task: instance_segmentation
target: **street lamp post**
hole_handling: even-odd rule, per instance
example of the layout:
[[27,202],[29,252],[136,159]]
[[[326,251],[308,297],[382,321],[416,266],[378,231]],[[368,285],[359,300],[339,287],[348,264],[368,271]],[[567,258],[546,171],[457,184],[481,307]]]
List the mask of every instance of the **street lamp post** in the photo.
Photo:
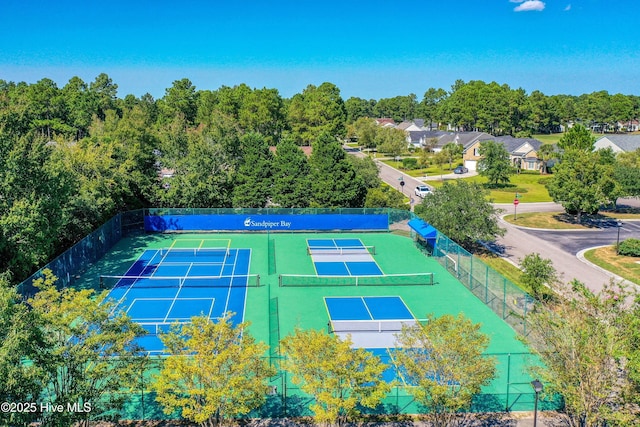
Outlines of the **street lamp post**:
[[533,427],[537,427],[537,415],[538,401],[539,393],[543,391],[543,384],[537,379],[533,381],[532,380],[531,384],[534,390],[535,394],[534,412],[534,416]]
[[616,255],[619,255],[619,250],[620,232],[621,227],[622,229],[623,223],[621,220],[617,220],[617,224],[616,222],[617,228],[617,236],[616,251]]

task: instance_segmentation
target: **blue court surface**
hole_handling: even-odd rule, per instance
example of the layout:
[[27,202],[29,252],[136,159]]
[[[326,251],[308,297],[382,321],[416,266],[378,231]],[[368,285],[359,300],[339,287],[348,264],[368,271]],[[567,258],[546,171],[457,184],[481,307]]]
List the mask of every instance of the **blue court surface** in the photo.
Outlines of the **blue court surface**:
[[380,297],[374,296],[368,297],[326,297],[324,298],[331,321],[336,321],[351,320],[355,321],[380,320],[414,320],[414,317],[401,298],[397,296]]
[[384,274],[370,253],[371,248],[364,245],[360,239],[307,239],[308,252],[311,256],[318,276],[380,276]]
[[[354,329],[349,334],[354,342],[358,341],[359,334],[364,334],[370,344],[372,339],[374,343],[380,342],[379,346],[365,348],[370,352],[380,357],[383,362],[388,365],[382,376],[386,382],[399,381],[404,384],[404,379],[395,367],[393,355],[394,351],[389,344],[390,334],[395,342],[394,334],[398,331],[385,333],[386,325],[395,330],[405,321],[414,322],[415,318],[400,297],[396,296],[386,297],[324,297],[330,320],[334,326],[338,324],[344,325],[347,330]],[[373,328],[368,327],[373,324]]]
[[247,289],[251,249],[230,249],[213,251],[201,250],[146,250],[131,266],[123,277],[119,278],[110,291],[108,297],[117,302],[116,310],[123,310],[137,323],[141,324],[148,333],[137,342],[150,353],[162,353],[164,348],[158,334],[169,331],[171,324],[175,322],[182,323],[189,322],[192,316],[205,315],[212,319],[221,317],[228,312],[233,312],[232,323],[243,322]]

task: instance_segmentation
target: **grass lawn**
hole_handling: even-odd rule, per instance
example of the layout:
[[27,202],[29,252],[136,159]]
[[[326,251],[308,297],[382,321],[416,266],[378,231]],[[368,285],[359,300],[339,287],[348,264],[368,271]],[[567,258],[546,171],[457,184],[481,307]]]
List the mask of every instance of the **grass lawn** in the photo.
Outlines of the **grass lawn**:
[[[575,216],[564,213],[552,212],[542,212],[540,213],[525,213],[517,215],[517,220],[514,220],[514,215],[510,214],[504,217],[505,221],[515,225],[526,227],[548,229],[591,229],[596,225],[592,222],[575,223]],[[597,220],[612,219],[640,219],[640,213],[631,213],[611,212],[605,211],[595,215],[583,215],[583,219]]]
[[[520,173],[511,176],[511,183],[502,188],[489,188],[490,192],[490,198],[495,203],[512,203],[517,192],[520,196],[519,200],[524,203],[531,202],[547,202],[552,201],[544,184],[547,180],[551,179],[552,175],[541,175],[537,173]],[[487,178],[478,175],[476,176],[464,179],[470,182],[475,182],[483,184],[487,184]],[[437,188],[442,185],[442,181],[430,181],[429,184]]]
[[516,285],[530,294],[530,289],[527,289],[520,281],[521,270],[506,260],[494,254],[478,254],[477,257],[486,264],[500,273]]
[[636,284],[640,285],[640,257],[629,257],[616,255],[615,246],[608,246],[590,250],[584,253],[584,255],[587,260]]
[[427,168],[423,168],[411,170],[407,170],[403,169],[402,161],[388,160],[383,160],[384,163],[403,172],[405,174],[414,177],[419,177],[435,175],[444,175],[452,173],[453,169],[457,166],[463,164],[460,162],[454,162],[452,165],[452,169],[449,169],[449,165],[447,164],[440,168],[436,165],[433,165]]
[[[522,270],[500,257],[490,253],[486,253],[484,254],[476,254],[476,256],[488,265],[501,274],[521,289],[530,295],[534,295],[530,287],[521,281]],[[553,292],[548,288],[544,287],[541,291],[543,299],[548,299],[553,296]]]

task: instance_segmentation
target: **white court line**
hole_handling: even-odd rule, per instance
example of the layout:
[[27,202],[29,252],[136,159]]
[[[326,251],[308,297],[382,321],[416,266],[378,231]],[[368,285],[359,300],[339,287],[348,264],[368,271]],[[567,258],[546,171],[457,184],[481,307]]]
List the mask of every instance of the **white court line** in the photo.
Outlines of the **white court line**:
[[[119,307],[122,309],[120,306],[125,300],[128,293],[133,287],[137,280],[137,278],[127,289],[122,296],[116,303],[111,311],[110,315],[113,315]],[[133,269],[137,262],[141,260],[142,256],[148,251],[145,249],[131,265],[126,272],[124,276],[129,276],[129,272]],[[158,254],[159,250],[156,250],[155,254],[144,264],[143,271],[155,257]],[[128,308],[125,312],[128,313]],[[111,293],[111,289],[109,293]]]
[[233,264],[233,268],[230,282],[226,300],[224,311],[223,313],[227,313],[229,300],[230,298],[231,291],[233,278],[235,275],[235,270],[237,265],[238,251],[236,250],[234,257]]
[[375,320],[372,314],[369,309],[368,305],[367,305],[365,300],[364,297],[360,297],[370,317],[369,321],[370,320]]
[[[245,294],[244,297],[243,312],[241,318],[241,322],[245,321],[244,320],[244,316],[246,309],[247,300],[248,286],[246,286],[244,290]],[[250,248],[249,251],[249,257],[246,275],[247,273],[246,284],[248,285],[249,276],[251,263],[251,258],[252,252]]]

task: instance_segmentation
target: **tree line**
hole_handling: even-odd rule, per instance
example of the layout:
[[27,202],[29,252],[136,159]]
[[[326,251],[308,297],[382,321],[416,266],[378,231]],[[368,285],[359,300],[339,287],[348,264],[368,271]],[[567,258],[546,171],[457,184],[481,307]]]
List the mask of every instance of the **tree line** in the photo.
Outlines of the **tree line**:
[[[119,211],[154,206],[189,207],[348,207],[381,206],[404,207],[403,199],[381,185],[375,164],[370,160],[346,156],[337,137],[343,132],[345,109],[338,89],[330,83],[309,87],[289,100],[283,99],[275,89],[252,89],[245,85],[222,87],[215,91],[198,91],[187,78],[173,83],[161,99],[155,100],[150,96],[117,98],[117,85],[104,73],[88,85],[75,76],[60,90],[52,80],[44,79],[34,84],[0,82],[0,271],[9,271],[14,283],[26,278],[34,269],[78,240]],[[301,145],[312,147],[310,155],[303,153]],[[161,170],[169,171],[170,178],[160,179]]]

